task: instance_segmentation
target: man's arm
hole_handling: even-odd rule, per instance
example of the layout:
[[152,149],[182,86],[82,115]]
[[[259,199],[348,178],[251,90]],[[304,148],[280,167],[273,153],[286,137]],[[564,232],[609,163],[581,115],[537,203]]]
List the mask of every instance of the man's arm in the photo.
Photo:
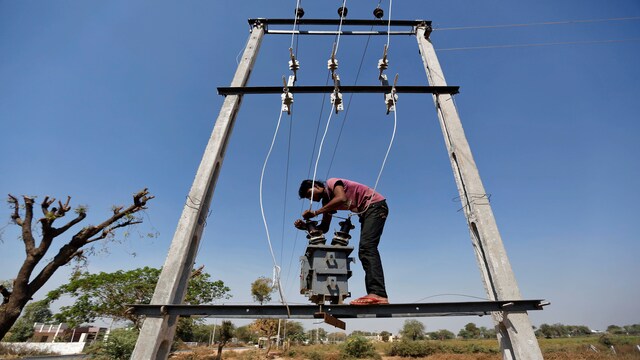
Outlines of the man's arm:
[[318,227],[321,230],[325,233],[328,232],[329,228],[332,218],[332,213],[337,210],[338,210],[346,205],[347,199],[344,189],[344,186],[339,182],[334,186],[333,193],[334,197],[326,204],[317,210],[313,211],[308,210],[303,213],[303,217],[306,219],[309,219],[321,214],[323,215],[322,221]]

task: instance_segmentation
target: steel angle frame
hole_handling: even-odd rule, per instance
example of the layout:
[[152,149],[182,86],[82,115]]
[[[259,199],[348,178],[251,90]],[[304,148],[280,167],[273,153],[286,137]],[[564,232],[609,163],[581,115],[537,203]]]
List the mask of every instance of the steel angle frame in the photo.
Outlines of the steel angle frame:
[[514,300],[512,301],[484,301],[462,302],[428,303],[411,303],[359,306],[347,305],[291,305],[287,306],[279,305],[127,305],[129,313],[151,317],[159,317],[167,315],[190,316],[206,316],[214,318],[237,318],[248,319],[271,318],[313,319],[319,310],[336,318],[387,318],[420,317],[463,316],[482,316],[497,312],[522,312],[542,309],[547,303],[542,300]]
[[[271,86],[259,86],[255,87],[217,87],[218,94],[226,96],[231,95],[258,94],[281,94],[283,91],[283,87]],[[459,94],[459,86],[395,86],[396,93],[419,93],[442,94]],[[339,86],[338,88],[341,93],[391,93],[393,86],[381,86]],[[331,93],[337,89],[333,86],[292,86],[287,88],[290,93]]]
[[[253,18],[248,20],[249,25],[261,24],[265,30],[265,34],[284,34],[288,35],[292,34],[303,35],[387,35],[415,35],[418,26],[425,26],[431,29],[431,21],[423,20],[405,20],[361,19],[284,19]],[[366,31],[352,31],[348,30],[334,31],[327,30],[321,31],[316,30],[282,29],[284,30],[269,29],[269,25],[278,25],[282,26],[295,24],[306,26],[320,26],[324,25],[335,26],[378,26],[386,28],[393,27],[409,27],[409,30],[401,31],[392,31],[382,30],[376,31],[372,30]]]
[[312,26],[333,25],[338,26],[341,24],[344,26],[367,26],[402,27],[431,26],[432,22],[428,20],[395,20],[373,19],[305,19],[277,18],[273,19],[265,18],[251,18],[247,21],[252,28],[257,23],[262,24],[267,31],[269,25],[293,25],[294,23],[298,25]]

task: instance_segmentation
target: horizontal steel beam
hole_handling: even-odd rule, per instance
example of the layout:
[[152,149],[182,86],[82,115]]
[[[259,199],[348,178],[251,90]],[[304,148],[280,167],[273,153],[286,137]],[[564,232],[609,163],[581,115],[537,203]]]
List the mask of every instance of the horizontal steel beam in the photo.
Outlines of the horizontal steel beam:
[[268,318],[281,318],[312,319],[317,317],[316,313],[323,312],[336,318],[379,318],[412,317],[459,316],[480,316],[487,315],[493,312],[522,312],[534,310],[542,310],[543,306],[548,305],[542,300],[514,300],[512,301],[487,301],[465,302],[435,303],[412,303],[362,306],[344,305],[291,305],[287,307],[282,305],[127,305],[129,313],[154,317],[159,317],[167,315],[192,316],[207,316],[215,318],[245,318],[249,319]]
[[[223,95],[265,94],[278,94],[283,93],[283,87],[264,87],[218,87],[218,94]],[[456,94],[460,91],[458,86],[396,86],[395,88],[397,93],[420,93],[443,94]],[[389,93],[393,86],[378,86],[339,86],[340,93]],[[293,86],[288,88],[289,92],[294,93],[331,93],[335,90],[334,86]]]
[[361,35],[407,35],[412,36],[416,34],[415,30],[403,31],[338,31],[324,31],[302,30],[266,30],[265,33],[267,34],[282,35],[290,35],[294,34],[299,35]]
[[342,23],[340,19],[277,19],[257,18],[250,18],[248,21],[249,25],[252,26],[259,23],[267,27],[270,25],[293,25],[294,23],[298,25],[312,26],[331,25],[339,26],[341,24],[344,26],[392,26],[390,27],[405,26],[412,27],[424,25],[430,26],[432,21],[422,20],[390,20],[392,21],[381,19],[342,19]]

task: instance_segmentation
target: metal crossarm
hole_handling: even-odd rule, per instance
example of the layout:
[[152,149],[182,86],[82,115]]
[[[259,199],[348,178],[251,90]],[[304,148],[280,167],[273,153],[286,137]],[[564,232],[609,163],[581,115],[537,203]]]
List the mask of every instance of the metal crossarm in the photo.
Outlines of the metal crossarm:
[[339,33],[343,35],[415,35],[417,27],[422,26],[431,28],[431,21],[423,20],[394,20],[372,19],[279,19],[253,18],[248,21],[251,28],[257,24],[264,27],[265,34],[288,34],[311,35],[335,35],[339,31],[323,30],[289,30],[291,29],[278,30],[270,29],[268,25],[279,25],[284,26],[296,24],[308,27],[311,26],[368,26],[372,27],[379,26],[387,29],[391,27],[408,27],[410,30],[402,31],[388,31],[384,30],[376,31],[372,29],[367,31],[354,31],[342,30]]
[[[284,91],[282,87],[257,86],[253,87],[217,87],[219,95],[268,94],[280,94]],[[395,86],[396,93],[419,93],[442,94],[455,94],[459,93],[459,86]],[[393,86],[378,86],[340,86],[340,93],[389,93]],[[332,86],[290,86],[287,90],[292,93],[331,93],[336,89]]]
[[159,317],[168,315],[191,316],[207,316],[215,318],[246,318],[250,319],[265,318],[289,318],[290,311],[290,318],[301,319],[315,319],[319,310],[336,318],[379,318],[412,317],[459,316],[481,316],[488,315],[494,312],[523,312],[542,309],[547,303],[543,300],[515,300],[513,301],[488,301],[433,303],[412,303],[362,306],[344,305],[291,305],[287,307],[282,305],[128,305],[130,314],[143,315],[150,317]]
[[342,23],[343,26],[389,26],[393,27],[404,26],[408,27],[423,26],[430,26],[432,22],[427,20],[394,20],[372,19],[343,19],[342,21],[339,19],[297,19],[289,18],[285,19],[279,18],[274,19],[262,18],[250,18],[248,21],[249,25],[253,27],[257,23],[258,23],[266,27],[269,25],[293,25],[294,21],[298,25],[312,26],[329,25],[339,25]]

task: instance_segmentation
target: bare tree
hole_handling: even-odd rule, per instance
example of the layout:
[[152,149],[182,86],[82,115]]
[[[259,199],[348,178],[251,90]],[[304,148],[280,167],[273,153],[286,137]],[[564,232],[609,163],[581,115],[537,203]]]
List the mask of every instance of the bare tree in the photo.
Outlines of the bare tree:
[[11,287],[0,285],[0,293],[3,298],[0,308],[0,338],[1,340],[18,318],[22,310],[35,293],[43,286],[60,267],[65,265],[74,259],[84,259],[83,249],[88,245],[104,239],[113,238],[115,229],[122,228],[141,223],[142,219],[133,215],[144,209],[147,201],[154,198],[146,188],[133,195],[133,203],[127,207],[114,207],[112,216],[98,225],[92,225],[86,226],[72,236],[68,242],[60,247],[57,253],[51,260],[46,260],[43,268],[34,276],[34,270],[42,260],[49,250],[54,239],[62,234],[86,218],[86,207],[80,206],[74,209],[75,217],[60,227],[55,227],[53,222],[64,217],[71,209],[69,203],[71,198],[67,197],[66,202],[58,201],[58,206],[51,207],[57,200],[46,196],[40,205],[43,216],[35,222],[41,227],[39,244],[33,231],[35,198],[23,196],[23,208],[17,197],[10,195],[8,201],[13,210],[11,217],[13,223],[21,227],[21,239],[24,244],[26,257]]

